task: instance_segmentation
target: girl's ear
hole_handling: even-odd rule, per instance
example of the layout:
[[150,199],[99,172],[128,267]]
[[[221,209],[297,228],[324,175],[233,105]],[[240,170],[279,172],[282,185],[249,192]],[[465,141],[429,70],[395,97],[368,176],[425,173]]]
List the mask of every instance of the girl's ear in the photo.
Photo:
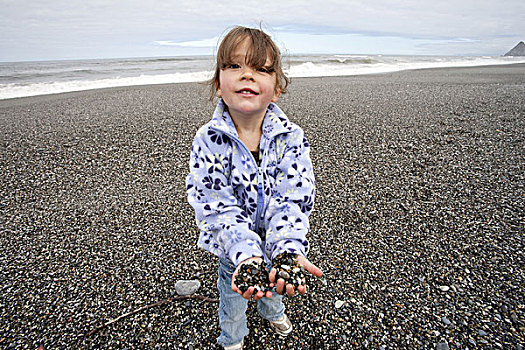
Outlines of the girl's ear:
[[276,90],[274,93],[273,97],[271,101],[273,102],[277,102],[277,101],[279,98],[281,94],[281,90]]
[[217,97],[221,98],[222,96],[222,92],[220,88],[221,87],[217,88],[216,93]]

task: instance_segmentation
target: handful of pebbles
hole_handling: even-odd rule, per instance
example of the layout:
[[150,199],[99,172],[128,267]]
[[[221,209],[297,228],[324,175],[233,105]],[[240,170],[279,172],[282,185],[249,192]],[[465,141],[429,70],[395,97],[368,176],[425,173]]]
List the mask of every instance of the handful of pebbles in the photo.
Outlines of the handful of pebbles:
[[243,294],[251,285],[255,288],[254,293],[261,291],[266,292],[269,288],[269,280],[268,273],[266,269],[263,261],[259,262],[253,260],[241,265],[241,266],[235,279],[235,283]]
[[296,288],[300,285],[305,285],[306,281],[306,276],[305,271],[303,267],[298,264],[297,255],[285,252],[278,255],[273,261],[273,266],[277,271],[277,279],[282,278],[285,282],[285,284],[292,284]]
[[[254,293],[260,291],[265,292],[270,290],[270,281],[268,276],[268,272],[263,261],[259,262],[253,260],[243,264],[242,264],[236,277],[235,278],[235,283],[243,293],[247,291],[249,287],[254,287]],[[285,284],[291,284],[296,288],[301,285],[306,285],[306,274],[303,267],[299,265],[296,255],[286,252],[278,255],[273,261],[273,266],[277,271],[277,279],[282,278],[285,282]]]
[[[243,294],[250,286],[254,286],[254,293],[260,291],[265,292],[270,290],[269,285],[269,276],[263,261],[259,262],[253,260],[241,265],[234,282]],[[305,276],[306,276],[304,268],[298,264],[297,255],[286,252],[277,256],[273,261],[273,266],[277,271],[277,279],[283,279],[286,284],[292,284],[296,288],[300,285],[305,285]]]

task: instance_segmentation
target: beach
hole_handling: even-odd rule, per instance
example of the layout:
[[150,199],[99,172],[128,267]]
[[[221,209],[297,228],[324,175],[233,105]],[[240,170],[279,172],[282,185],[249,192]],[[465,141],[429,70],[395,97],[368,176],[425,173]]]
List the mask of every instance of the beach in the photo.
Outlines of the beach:
[[[286,299],[287,312],[296,328],[285,340],[273,334],[267,322],[260,319],[252,301],[248,311],[249,336],[244,340],[247,349],[522,349],[525,345],[525,262],[524,258],[525,190],[525,64],[510,65],[416,70],[346,77],[294,78],[289,91],[278,103],[291,120],[302,126],[310,143],[317,190],[311,222],[309,259],[324,271],[323,279],[309,278],[308,294]],[[90,336],[84,335],[102,324],[128,312],[173,296],[176,280],[197,279],[203,284],[197,294],[216,299],[217,258],[196,247],[198,233],[192,208],[186,203],[185,184],[192,138],[199,127],[210,119],[214,106],[208,99],[207,86],[195,83],[177,84],[123,87],[4,100],[0,100],[0,261],[0,347],[7,349],[192,349],[216,349],[215,340],[219,333],[216,303],[194,300],[175,301],[120,320]]]

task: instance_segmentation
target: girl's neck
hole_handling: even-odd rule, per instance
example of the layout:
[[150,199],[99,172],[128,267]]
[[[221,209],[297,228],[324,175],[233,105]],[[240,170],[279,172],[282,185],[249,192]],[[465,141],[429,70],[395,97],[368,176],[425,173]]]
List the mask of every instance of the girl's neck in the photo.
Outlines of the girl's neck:
[[250,151],[256,151],[259,149],[260,139],[262,135],[262,126],[264,118],[264,114],[262,117],[252,118],[247,119],[243,118],[235,118],[233,115],[232,117],[236,130],[242,142],[247,146]]

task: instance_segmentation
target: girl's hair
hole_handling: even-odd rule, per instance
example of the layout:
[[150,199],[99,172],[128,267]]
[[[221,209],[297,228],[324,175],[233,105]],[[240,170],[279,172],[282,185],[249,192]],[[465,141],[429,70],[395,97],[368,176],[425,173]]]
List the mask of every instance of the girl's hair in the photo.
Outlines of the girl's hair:
[[[263,67],[267,68],[276,74],[276,84],[275,88],[276,92],[285,93],[290,81],[284,73],[282,69],[280,52],[278,48],[269,36],[261,30],[247,27],[237,26],[230,31],[223,39],[218,49],[214,76],[208,82],[211,88],[210,100],[212,101],[220,85],[220,71],[232,63],[232,55],[237,46],[248,39],[248,50],[246,58],[246,64],[257,69]],[[270,67],[265,67],[268,56],[270,60]]]

